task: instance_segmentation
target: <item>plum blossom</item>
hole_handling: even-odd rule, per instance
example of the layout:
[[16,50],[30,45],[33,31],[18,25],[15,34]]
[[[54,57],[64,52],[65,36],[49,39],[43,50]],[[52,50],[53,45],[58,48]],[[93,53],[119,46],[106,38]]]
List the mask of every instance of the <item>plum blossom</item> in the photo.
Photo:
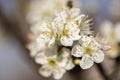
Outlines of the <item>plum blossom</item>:
[[[35,1],[36,6],[33,3],[31,7],[32,11],[27,17],[29,24],[30,22],[31,28],[30,26],[31,32],[31,34],[29,34],[30,42],[27,46],[27,47],[30,51],[30,55],[35,59],[35,62],[41,66],[39,70],[39,72],[42,76],[47,77],[53,76],[54,79],[61,79],[66,72],[67,71],[73,69],[75,66],[75,64],[79,64],[82,69],[86,69],[91,68],[95,61],[95,63],[100,63],[103,61],[104,57],[104,50],[106,50],[110,47],[105,45],[107,45],[107,42],[99,36],[94,37],[92,34],[94,33],[91,30],[91,22],[92,20],[88,18],[89,17],[81,13],[79,8],[75,8],[71,3],[72,7],[68,7],[68,3],[67,5],[68,0],[41,0],[41,4],[40,6],[39,1]],[[116,33],[119,33],[119,31],[116,31]],[[47,4],[47,8],[46,6]]]
[[64,74],[65,74],[66,70],[71,70],[74,66],[74,65],[70,56],[70,50],[66,48],[62,48],[62,49],[58,55],[60,56],[57,56],[57,53],[55,49],[54,51],[54,47],[51,51],[51,49],[44,50],[39,53],[35,58],[35,60],[37,63],[42,65],[40,69],[39,68],[39,73],[45,77],[50,77],[52,74],[54,78],[57,79],[61,79]]
[[[110,47],[110,50],[109,50],[105,52],[108,57],[115,58],[119,55],[119,49],[118,44],[120,41],[120,35],[119,37],[120,29],[120,23],[114,24],[113,23],[109,21],[106,21],[102,23],[100,27],[100,30],[101,34],[107,38],[108,39],[103,41],[103,45],[104,43],[105,45],[107,40],[109,42],[107,42],[107,43]],[[109,41],[108,40],[111,40]],[[101,41],[100,40],[100,42],[101,42]]]
[[79,64],[82,69],[87,69],[91,67],[94,63],[94,62],[98,63],[102,62],[104,58],[104,54],[102,50],[101,49],[101,44],[100,44],[95,40],[93,36],[84,36],[80,39],[79,43],[74,46],[71,53],[72,53],[73,56],[78,57],[82,57]]
[[75,40],[79,40],[81,36],[80,35],[80,30],[79,25],[80,27],[81,19],[82,15],[80,15],[80,10],[77,8],[73,8],[69,9],[67,8],[65,9],[64,9],[59,13],[56,14],[56,18],[54,20],[54,24],[57,26],[58,30],[58,40],[60,40],[60,43],[65,46],[72,46],[72,45]]
[[[62,9],[62,8],[66,8],[66,5],[69,0],[32,0],[29,4],[27,8],[27,12],[28,10],[27,15],[27,20],[30,24],[34,24],[38,23],[42,21],[42,22],[46,20],[49,20],[54,17],[54,13]],[[79,7],[79,3],[78,5],[79,1],[78,3],[79,0],[74,0],[73,4],[75,7]]]
[[39,28],[39,34],[37,38],[38,43],[39,42],[42,42],[47,44],[49,46],[53,45],[55,42],[56,36],[56,32],[55,28],[52,23],[53,22],[49,23],[51,22],[48,22],[41,24],[41,26],[39,26],[38,30]]

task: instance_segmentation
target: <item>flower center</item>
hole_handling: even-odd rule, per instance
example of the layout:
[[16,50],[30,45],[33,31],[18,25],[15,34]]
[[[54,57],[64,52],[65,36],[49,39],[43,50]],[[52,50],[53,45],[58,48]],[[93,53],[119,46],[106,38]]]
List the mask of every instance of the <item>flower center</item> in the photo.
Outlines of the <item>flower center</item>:
[[71,16],[69,14],[66,19],[67,21],[71,20]]
[[53,31],[47,32],[49,31],[42,32],[43,36],[44,35],[54,36],[54,32]]
[[93,50],[88,46],[89,47],[85,47],[84,53],[90,55],[92,55]]
[[54,32],[52,30],[50,33],[50,36],[54,36]]
[[70,30],[67,30],[64,26],[63,30],[63,34],[64,36],[68,36],[68,31]]
[[54,59],[50,59],[49,58],[48,63],[50,66],[55,66],[56,65],[56,61]]

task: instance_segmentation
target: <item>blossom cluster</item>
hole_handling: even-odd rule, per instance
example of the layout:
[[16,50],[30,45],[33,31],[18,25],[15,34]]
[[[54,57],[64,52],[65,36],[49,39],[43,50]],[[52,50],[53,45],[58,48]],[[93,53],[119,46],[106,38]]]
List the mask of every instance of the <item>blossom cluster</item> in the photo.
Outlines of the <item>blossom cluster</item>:
[[[101,34],[107,37],[107,39],[111,40],[106,44],[109,44],[111,48],[110,50],[106,51],[105,52],[107,56],[111,58],[115,58],[119,56],[119,46],[118,45],[120,41],[120,35],[119,37],[120,31],[120,23],[113,24],[111,21],[104,21],[100,26],[100,30]],[[105,45],[105,40],[104,43]]]
[[[31,1],[28,6],[27,9],[27,20],[30,24],[34,24],[38,22],[39,24],[39,22],[53,18],[54,14],[54,12],[56,12],[60,10],[61,8],[65,8],[67,3],[69,0],[31,0]],[[79,0],[74,0],[73,5],[73,6],[78,7],[80,7],[79,3],[78,5],[79,1],[78,3]]]
[[[78,65],[83,69],[88,69],[93,66],[94,62],[96,63],[100,63],[103,61],[104,57],[104,50],[105,50],[109,49],[104,47],[107,45],[102,44],[97,37],[94,36],[93,31],[91,31],[91,29],[90,25],[91,19],[88,19],[88,16],[85,15],[81,13],[79,8],[72,7],[72,8],[67,7],[60,10],[60,11],[54,14],[54,18],[49,19],[41,22],[38,22],[33,25],[32,24],[31,30],[32,34],[29,35],[29,37],[31,40],[31,41],[27,46],[27,48],[31,51],[30,54],[35,60],[35,62],[41,65],[41,68],[39,69],[39,73],[44,76],[46,77],[50,77],[52,74],[55,79],[61,79],[65,72],[74,68],[76,64],[77,65]],[[72,58],[75,57],[75,59]]]

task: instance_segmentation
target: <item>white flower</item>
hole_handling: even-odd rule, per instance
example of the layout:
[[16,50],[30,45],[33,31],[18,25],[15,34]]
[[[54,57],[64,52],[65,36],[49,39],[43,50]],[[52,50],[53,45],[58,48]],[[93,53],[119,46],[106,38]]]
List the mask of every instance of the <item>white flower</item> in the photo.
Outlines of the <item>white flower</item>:
[[[110,49],[106,51],[105,51],[107,56],[112,58],[116,58],[118,55],[119,51],[118,46],[118,42],[120,42],[119,32],[120,30],[120,24],[119,23],[114,25],[113,23],[109,21],[106,21],[102,23],[100,27],[100,31],[102,35],[103,33],[103,37],[104,36],[109,40],[104,41],[104,43],[103,43],[104,45],[106,41],[108,41],[107,44],[108,45],[110,46]],[[100,42],[101,42],[101,41],[100,40]]]
[[[67,46],[72,46],[73,42],[74,41],[80,39],[80,34],[79,36],[80,29],[76,27],[78,26],[71,24],[73,23],[69,23],[65,25],[64,25],[62,29],[60,30],[60,34],[57,35],[60,36],[60,41],[62,45]],[[59,29],[60,29],[60,28],[59,27]]]
[[[27,19],[30,24],[38,23],[42,21],[48,19],[46,20],[53,18],[55,12],[62,9],[63,8],[65,8],[68,1],[69,0],[33,0],[33,2],[32,0],[28,6],[27,11],[28,11],[27,14]],[[75,3],[74,5],[79,5]],[[76,0],[75,2],[77,2]]]
[[[59,79],[62,78],[62,77],[66,71],[67,70],[69,70],[73,68],[74,66],[74,65],[70,56],[70,52],[69,49],[63,48],[62,47],[62,51],[61,51],[57,54],[56,50],[54,47],[51,51],[51,49],[47,50],[44,50],[38,54],[35,58],[35,60],[37,63],[42,65],[42,66],[39,71],[41,75],[45,76],[46,77],[50,77],[52,74],[55,79]],[[60,56],[57,56],[58,55]]]
[[72,21],[77,22],[74,24],[77,24],[81,22],[79,22],[77,23],[78,19],[80,21],[82,20],[78,17],[81,17],[80,13],[80,9],[78,8],[74,8],[68,9],[70,8],[67,8],[63,9],[60,13],[56,13],[56,18],[57,16],[56,21],[57,22],[61,22],[66,23]]
[[105,21],[105,22],[101,24],[100,28],[100,32],[105,36],[107,37],[112,41],[113,41],[119,42],[120,40],[120,36],[119,35],[120,31],[119,33],[120,27],[120,23],[115,24],[115,26],[112,22],[108,21]]
[[46,47],[45,44],[41,43],[37,43],[36,41],[32,41],[34,42],[30,42],[27,46],[27,47],[30,51],[30,55],[31,57],[35,57],[39,51],[40,51]]
[[44,44],[44,42],[48,44],[48,46],[50,46],[54,44],[55,42],[56,36],[56,32],[54,27],[52,23],[53,22],[49,23],[50,22],[46,23],[48,22],[41,24],[41,26],[39,26],[39,36],[37,38],[38,43],[39,42],[43,42]]
[[75,40],[79,40],[81,36],[80,35],[80,30],[79,26],[80,26],[81,19],[77,17],[81,17],[80,12],[81,11],[77,8],[75,8],[69,9],[67,8],[65,9],[59,13],[57,15],[56,13],[56,18],[54,20],[54,24],[57,26],[58,30],[57,28],[58,32],[57,31],[58,35],[58,39],[59,39],[61,44],[65,46],[72,46],[72,45]]
[[120,41],[120,23],[117,23],[115,26],[115,31],[116,39],[119,43]]
[[36,35],[38,34],[32,33],[28,35],[29,40],[30,40],[29,44],[26,45],[26,49],[27,47],[30,51],[30,55],[31,57],[35,57],[37,53],[43,49],[47,48],[46,47],[46,46],[43,42],[39,42],[36,40],[38,36]]
[[102,62],[104,58],[104,54],[102,50],[101,49],[101,45],[98,43],[97,42],[94,38],[93,36],[84,36],[79,40],[81,40],[80,43],[74,46],[71,53],[72,53],[73,56],[78,57],[82,57],[82,58],[79,64],[82,69],[86,69],[90,68],[93,64],[94,62],[98,63]]

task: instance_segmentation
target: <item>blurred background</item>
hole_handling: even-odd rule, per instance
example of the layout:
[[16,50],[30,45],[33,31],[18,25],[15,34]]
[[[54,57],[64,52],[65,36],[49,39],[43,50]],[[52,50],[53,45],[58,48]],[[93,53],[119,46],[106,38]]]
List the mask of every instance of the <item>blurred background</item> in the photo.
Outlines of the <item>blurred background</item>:
[[[26,20],[26,14],[27,10],[26,10],[29,4],[32,0],[0,0],[0,80],[53,80],[53,78],[45,78],[40,75],[39,75],[38,71],[39,67],[30,56],[29,53],[29,52],[25,47],[25,45],[30,41],[27,39],[27,35],[30,31],[30,26]],[[118,43],[120,42],[115,40],[114,42],[117,46],[118,47],[113,47],[113,53],[112,51],[108,53],[108,56],[106,56],[104,61],[100,64],[96,64],[91,68],[88,70],[82,70],[77,67],[74,69],[70,71],[65,74],[62,80],[120,80],[120,65],[119,48],[120,44]],[[106,23],[104,22],[110,22],[106,24],[112,24],[112,32],[116,25],[116,24],[120,23],[120,0],[79,0],[81,12],[90,16],[89,17],[93,19],[93,24],[94,22],[93,29],[97,32],[101,32],[101,30],[103,30],[106,25],[102,25]],[[119,31],[116,32],[118,32],[117,36],[120,36]],[[111,33],[109,36],[113,38]]]

